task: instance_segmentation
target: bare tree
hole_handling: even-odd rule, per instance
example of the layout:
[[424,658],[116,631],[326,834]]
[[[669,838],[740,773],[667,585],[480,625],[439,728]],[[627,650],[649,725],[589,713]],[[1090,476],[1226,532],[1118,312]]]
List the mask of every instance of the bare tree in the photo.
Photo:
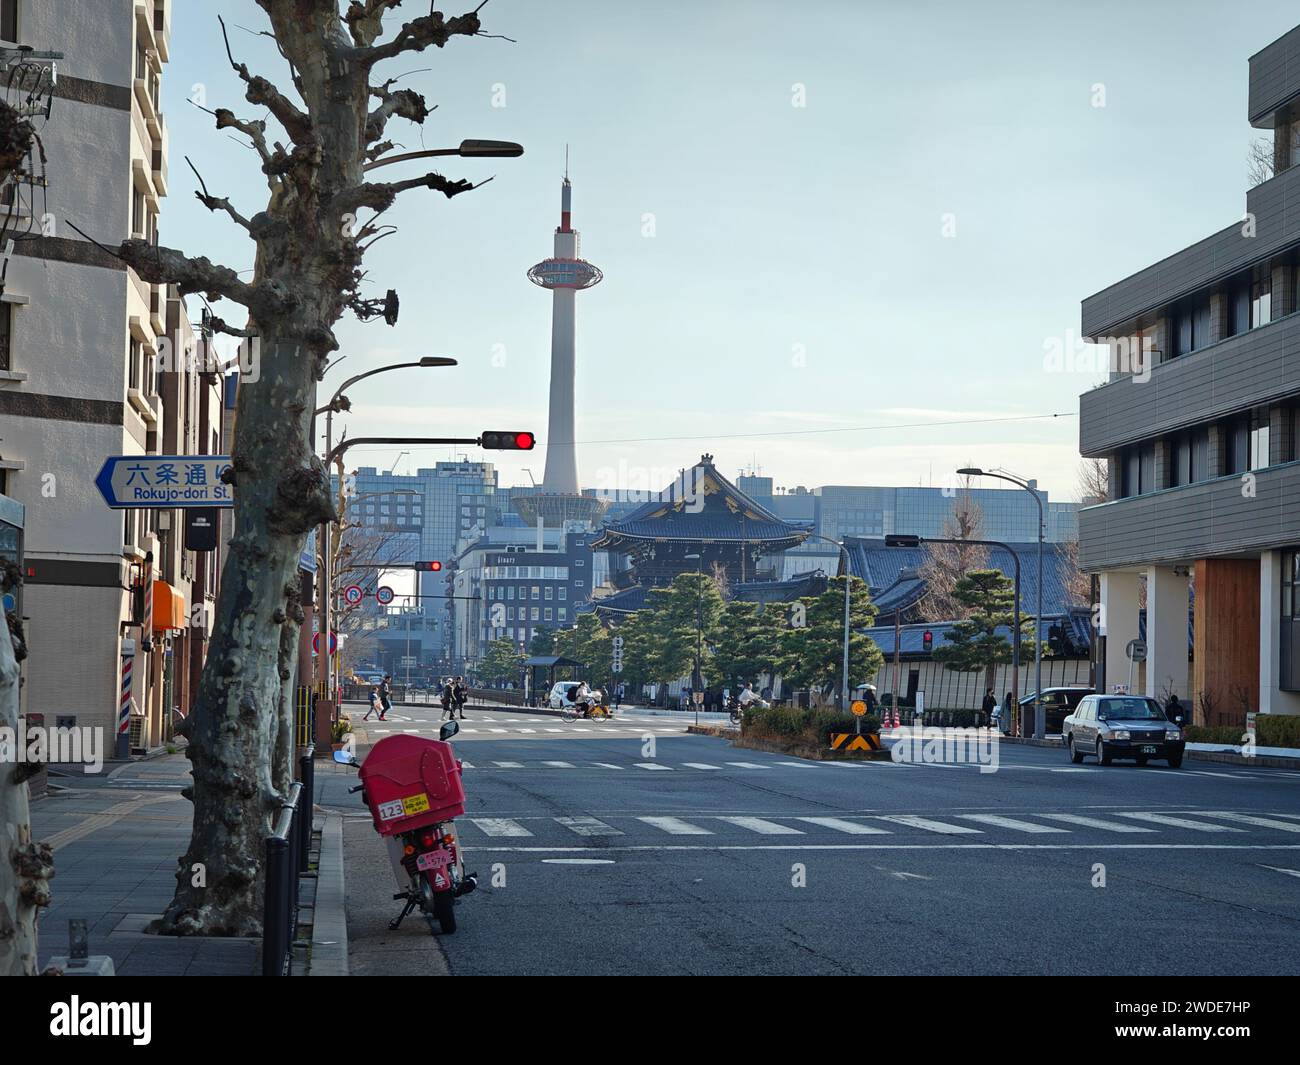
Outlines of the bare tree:
[[1251,140],[1247,154],[1248,187],[1253,188],[1272,178],[1274,174],[1274,147],[1272,137],[1259,137]]
[[364,252],[391,230],[376,221],[407,190],[432,190],[451,198],[475,186],[434,172],[389,182],[367,180],[365,168],[389,152],[388,125],[396,117],[421,125],[431,111],[422,94],[376,75],[380,64],[481,33],[479,9],[449,19],[437,11],[410,19],[383,41],[383,21],[403,0],[353,0],[341,14],[338,0],[257,0],[287,68],[291,88],[285,91],[225,50],[256,117],[242,118],[224,107],[212,112],[217,129],[243,135],[259,161],[269,194],[264,209],[247,215],[200,182],[199,201],[245,231],[256,247],[254,271],[247,281],[231,268],[142,240],[126,240],[116,252],[145,280],[235,303],[248,315],[243,327],[215,318],[212,327],[256,345],[259,376],[239,389],[230,481],[235,487],[234,532],[222,576],[212,639],[187,733],[194,778],[192,836],[177,872],[177,889],[158,930],[176,934],[250,935],[260,932],[261,856],[264,838],[283,798],[273,773],[283,689],[293,674],[281,651],[294,646],[301,615],[294,603],[297,560],[308,530],[335,517],[326,471],[312,449],[312,416],[326,359],[338,347],[333,328],[346,310],[366,321],[382,314],[390,323],[397,318],[396,295],[378,301],[362,296]]
[[1108,463],[1106,459],[1092,458],[1080,460],[1077,482],[1081,506],[1091,506],[1108,501],[1110,493]]
[[[920,574],[926,585],[926,595],[919,607],[925,620],[960,620],[969,616],[970,607],[959,600],[954,593],[958,582],[969,572],[989,568],[989,552],[983,545],[926,542]],[[944,538],[964,541],[981,538],[983,525],[982,510],[971,495],[971,479],[966,477],[954,498],[951,512],[945,520],[942,534]]]

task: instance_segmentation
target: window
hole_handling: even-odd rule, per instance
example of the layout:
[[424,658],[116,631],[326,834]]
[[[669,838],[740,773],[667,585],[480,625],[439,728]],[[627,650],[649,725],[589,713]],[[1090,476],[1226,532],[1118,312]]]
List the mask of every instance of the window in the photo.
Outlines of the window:
[[18,0],[0,0],[0,39],[11,42],[18,43],[18,10],[19,4]]
[[1184,486],[1192,483],[1192,434],[1181,434],[1171,444],[1171,460],[1170,483],[1172,487]]
[[544,608],[544,620],[548,622],[553,621],[553,613],[552,608]]
[[535,621],[540,620],[540,607],[531,607],[531,620]]
[[131,228],[133,236],[143,237],[145,233],[145,203],[143,193],[138,190],[133,190]]
[[1174,341],[1174,356],[1181,356],[1208,345],[1210,341],[1210,305],[1208,295],[1181,307],[1176,316],[1176,327]]
[[558,599],[562,601],[567,599],[567,587],[561,585],[558,589]]
[[536,585],[533,585],[531,591],[531,598],[534,600],[540,600],[540,586]]
[[1228,420],[1222,425],[1224,462],[1223,474],[1227,475],[1243,473],[1247,470],[1250,456],[1249,451],[1249,416]]
[[1281,577],[1280,646],[1280,665],[1279,688],[1289,691],[1300,691],[1300,548],[1290,548],[1280,552],[1282,569]]
[[545,589],[544,599],[549,600],[553,600],[554,590],[552,586],[548,585]]
[[1260,470],[1270,466],[1269,446],[1270,442],[1270,432],[1269,415],[1267,409],[1253,411],[1249,419],[1249,469]]
[[507,599],[511,601],[515,600],[515,590],[514,586],[508,586],[507,591]]
[[6,302],[0,302],[0,370],[12,370],[11,340],[13,316],[13,304]]
[[140,342],[133,338],[129,341],[128,352],[128,363],[127,370],[128,388],[139,390],[141,386],[141,369],[142,359]]
[[1265,275],[1254,283],[1251,288],[1250,315],[1250,324],[1252,328],[1267,324],[1271,321],[1271,276]]
[[567,609],[564,607],[558,607],[557,612],[558,620],[563,621],[567,619]]

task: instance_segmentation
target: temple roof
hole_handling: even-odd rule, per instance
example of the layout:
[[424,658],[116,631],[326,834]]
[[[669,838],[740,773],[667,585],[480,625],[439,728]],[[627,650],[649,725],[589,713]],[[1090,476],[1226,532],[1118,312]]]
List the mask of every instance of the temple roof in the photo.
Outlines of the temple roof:
[[692,542],[771,543],[774,550],[801,543],[809,535],[810,529],[782,519],[755,501],[717,470],[710,455],[706,454],[655,499],[643,504],[620,519],[606,524],[602,536],[593,546],[598,549],[626,550],[639,541],[679,540]]

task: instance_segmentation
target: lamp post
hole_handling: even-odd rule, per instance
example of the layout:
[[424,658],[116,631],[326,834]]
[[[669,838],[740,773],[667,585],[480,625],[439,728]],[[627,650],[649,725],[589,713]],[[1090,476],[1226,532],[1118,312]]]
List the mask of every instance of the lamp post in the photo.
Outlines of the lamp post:
[[692,702],[695,712],[695,723],[698,727],[698,720],[700,702],[696,698],[696,693],[703,690],[701,667],[702,645],[702,556],[696,552],[683,555],[684,560],[695,560],[697,564],[697,601],[696,622],[697,636],[692,681]]
[[[365,378],[393,370],[405,368],[433,368],[458,365],[456,359],[445,357],[425,356],[416,361],[394,364],[370,370],[347,379],[337,388],[328,403],[314,411],[314,417],[324,414],[326,421],[326,476],[333,450],[332,429],[332,415],[337,410],[347,410],[350,406],[340,406],[340,401],[346,402],[345,390]],[[336,611],[331,595],[332,583],[329,523],[321,523],[318,533],[322,556],[319,599],[320,627],[327,648],[331,617]],[[329,694],[331,672],[330,657],[327,653],[320,656],[318,667],[318,678],[325,697]],[[343,478],[341,468],[339,490],[342,497]]]
[[[810,538],[822,540],[837,547],[840,551],[845,582],[842,660],[840,702],[841,711],[847,710],[849,703],[849,661],[851,626],[851,583],[850,562],[846,544],[819,534],[810,534]],[[895,704],[897,704],[897,693],[895,693]]]
[[[1029,483],[1004,472],[990,471],[972,467],[956,470],[959,476],[988,476],[1014,484],[1030,493],[1038,507],[1036,606],[1034,631],[1035,669],[1034,718],[1034,737],[1041,739],[1045,737],[1045,710],[1041,701],[1042,687],[1041,680],[1042,646],[1040,631],[1042,616],[1044,527],[1043,506],[1041,496]],[[1014,664],[1018,675],[1019,660]]]
[[433,149],[405,153],[373,161],[363,167],[364,172],[391,164],[414,159],[445,156],[457,156],[465,158],[494,158],[517,157],[524,153],[523,147],[515,142],[475,139],[467,139],[455,148]]

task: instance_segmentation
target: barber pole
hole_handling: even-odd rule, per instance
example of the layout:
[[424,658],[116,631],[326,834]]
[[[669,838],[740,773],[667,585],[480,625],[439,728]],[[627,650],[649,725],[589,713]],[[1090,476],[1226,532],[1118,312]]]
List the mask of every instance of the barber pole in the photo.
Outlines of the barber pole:
[[121,682],[117,732],[119,736],[128,734],[129,726],[130,703],[132,690],[134,657],[122,657]]

